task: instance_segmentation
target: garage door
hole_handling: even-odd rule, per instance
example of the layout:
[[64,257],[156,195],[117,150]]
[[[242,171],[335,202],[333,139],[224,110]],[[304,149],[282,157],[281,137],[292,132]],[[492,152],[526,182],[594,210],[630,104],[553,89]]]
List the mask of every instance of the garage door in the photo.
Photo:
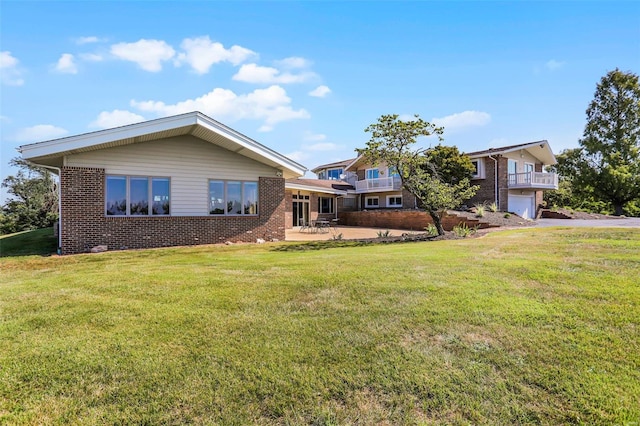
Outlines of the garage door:
[[510,193],[508,203],[508,210],[524,218],[529,219],[534,218],[535,213],[534,200],[534,196],[518,195],[511,195]]

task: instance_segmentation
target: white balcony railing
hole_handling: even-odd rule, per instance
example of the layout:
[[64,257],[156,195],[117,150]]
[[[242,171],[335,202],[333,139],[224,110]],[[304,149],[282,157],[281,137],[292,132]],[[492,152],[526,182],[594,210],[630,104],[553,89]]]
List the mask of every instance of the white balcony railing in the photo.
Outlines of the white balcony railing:
[[508,174],[508,187],[511,188],[546,189],[558,189],[558,175],[555,173],[529,172],[521,173]]
[[390,177],[386,178],[369,179],[361,180],[355,182],[356,193],[376,192],[385,191],[395,191],[400,190],[402,186],[401,181],[399,177]]

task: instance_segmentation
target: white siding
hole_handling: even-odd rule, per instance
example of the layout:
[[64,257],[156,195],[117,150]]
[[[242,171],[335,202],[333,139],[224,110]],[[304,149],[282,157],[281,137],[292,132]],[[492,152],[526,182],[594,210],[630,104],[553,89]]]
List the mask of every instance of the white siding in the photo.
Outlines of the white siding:
[[512,159],[517,161],[517,173],[521,173],[524,172],[524,164],[529,163],[534,164],[534,168],[536,163],[540,163],[542,162],[526,151],[523,151],[522,154],[519,152],[512,152],[504,155],[508,158]]
[[208,215],[208,179],[246,180],[257,181],[259,177],[276,177],[276,169],[191,136],[178,137],[70,155],[65,158],[65,166],[105,168],[105,174],[166,177],[171,177],[171,214],[175,216]]

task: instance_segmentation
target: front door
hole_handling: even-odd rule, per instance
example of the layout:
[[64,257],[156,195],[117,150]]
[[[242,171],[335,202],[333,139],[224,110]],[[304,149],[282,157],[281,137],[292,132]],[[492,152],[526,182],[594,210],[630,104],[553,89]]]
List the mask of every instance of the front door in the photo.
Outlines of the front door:
[[304,224],[309,225],[309,207],[310,205],[309,200],[309,196],[302,196],[294,195],[292,210],[293,214],[293,226],[301,226]]

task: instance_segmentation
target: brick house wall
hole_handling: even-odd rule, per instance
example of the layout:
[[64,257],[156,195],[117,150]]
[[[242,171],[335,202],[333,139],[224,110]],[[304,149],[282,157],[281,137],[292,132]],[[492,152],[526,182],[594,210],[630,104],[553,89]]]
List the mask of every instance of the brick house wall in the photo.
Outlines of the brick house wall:
[[62,167],[60,176],[61,194],[61,212],[62,254],[83,253],[98,245],[106,245],[109,250],[147,248],[232,242],[255,242],[257,238],[284,240],[285,236],[285,198],[284,179],[275,177],[259,177],[259,214],[255,216],[154,216],[134,216],[106,217],[105,212],[105,170],[100,168]]
[[[480,186],[478,192],[470,199],[465,202],[470,207],[476,204],[491,204],[495,202],[495,184],[496,162],[487,157],[484,162],[485,172],[485,179],[473,179],[470,184]],[[499,201],[498,206],[500,211],[508,211],[508,158],[504,157],[497,157],[498,179],[498,189]]]

